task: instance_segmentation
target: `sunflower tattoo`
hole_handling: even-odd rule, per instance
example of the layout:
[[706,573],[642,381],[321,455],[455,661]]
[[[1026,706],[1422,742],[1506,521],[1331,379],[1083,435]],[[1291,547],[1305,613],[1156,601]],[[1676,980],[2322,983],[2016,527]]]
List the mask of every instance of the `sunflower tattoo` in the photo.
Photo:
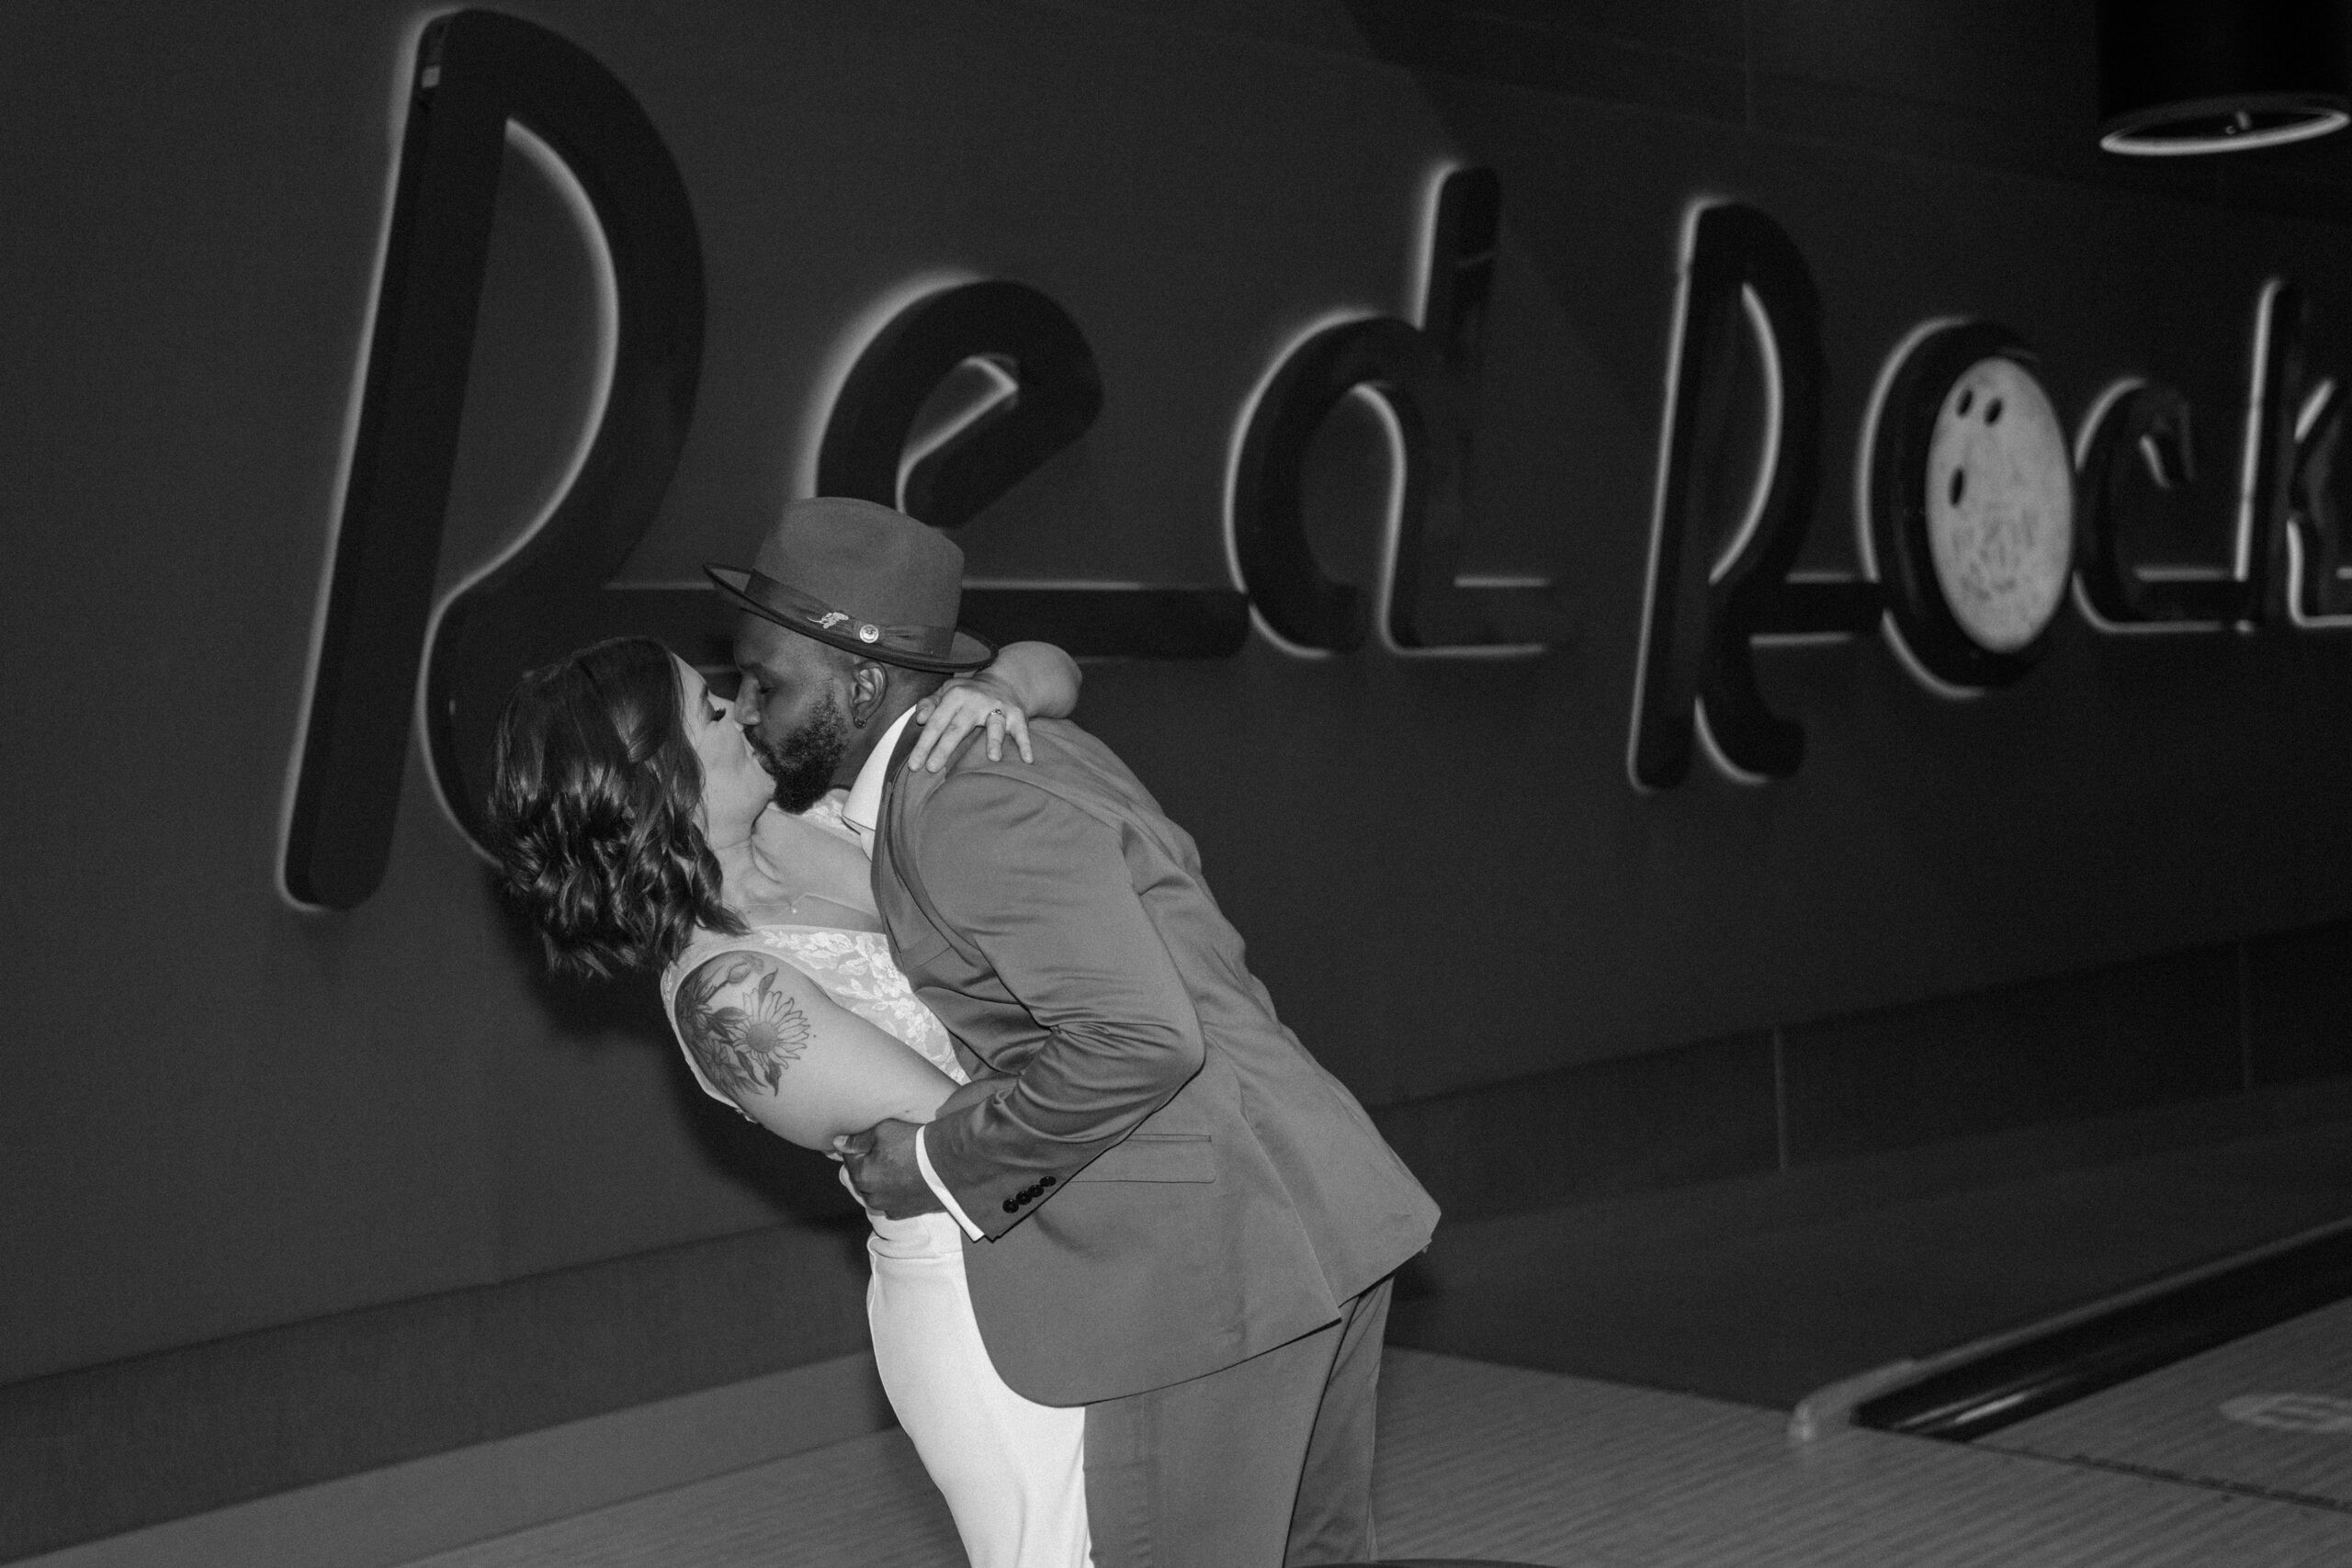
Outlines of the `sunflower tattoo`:
[[[776,1093],[784,1070],[805,1052],[813,1029],[791,995],[776,990],[781,973],[776,965],[752,955],[738,955],[730,962],[707,964],[682,983],[677,1000],[682,1031],[707,1078],[738,1100],[747,1093]],[[713,998],[727,988],[739,986],[756,974],[760,979],[740,998],[745,1006],[712,1006]]]

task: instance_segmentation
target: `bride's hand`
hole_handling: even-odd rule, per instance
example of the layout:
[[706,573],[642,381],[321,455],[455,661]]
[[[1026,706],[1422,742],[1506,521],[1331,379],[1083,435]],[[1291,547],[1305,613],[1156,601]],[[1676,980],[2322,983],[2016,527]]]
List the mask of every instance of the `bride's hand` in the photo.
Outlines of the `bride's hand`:
[[977,675],[955,678],[916,705],[913,713],[922,728],[908,755],[908,770],[941,771],[968,731],[977,727],[985,727],[984,741],[989,761],[1001,761],[1005,739],[1012,739],[1023,761],[1034,762],[1025,714],[1010,688],[983,671]]

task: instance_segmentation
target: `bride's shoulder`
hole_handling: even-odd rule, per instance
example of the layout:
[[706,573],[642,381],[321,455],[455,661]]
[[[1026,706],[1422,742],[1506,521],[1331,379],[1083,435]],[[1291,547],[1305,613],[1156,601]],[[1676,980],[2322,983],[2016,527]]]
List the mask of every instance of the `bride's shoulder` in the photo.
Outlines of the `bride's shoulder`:
[[740,932],[699,929],[665,974],[665,989],[674,989],[688,977],[726,966],[726,962],[749,956],[775,960],[807,971],[820,971],[837,965],[860,939],[835,925],[828,915],[791,902],[729,907],[744,927]]

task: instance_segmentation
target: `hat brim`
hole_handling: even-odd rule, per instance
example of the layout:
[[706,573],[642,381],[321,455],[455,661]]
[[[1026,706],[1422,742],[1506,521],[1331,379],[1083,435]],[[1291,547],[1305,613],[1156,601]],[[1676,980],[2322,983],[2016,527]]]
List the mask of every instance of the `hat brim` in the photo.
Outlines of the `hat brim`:
[[974,672],[993,661],[998,649],[985,639],[959,627],[955,631],[949,652],[940,656],[926,655],[859,640],[855,637],[786,617],[747,592],[751,573],[746,570],[707,565],[702,569],[720,592],[739,608],[801,636],[872,660],[930,672],[956,674]]

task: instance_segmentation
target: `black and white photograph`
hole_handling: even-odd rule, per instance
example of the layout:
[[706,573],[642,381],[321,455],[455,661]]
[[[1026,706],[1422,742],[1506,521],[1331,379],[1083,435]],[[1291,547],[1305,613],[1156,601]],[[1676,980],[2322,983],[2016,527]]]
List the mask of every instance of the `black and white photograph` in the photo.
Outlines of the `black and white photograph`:
[[26,559],[0,580],[9,733],[0,900],[0,1562],[22,1568],[2322,1568],[2352,1562],[2352,0],[10,0],[0,11],[0,514]]

